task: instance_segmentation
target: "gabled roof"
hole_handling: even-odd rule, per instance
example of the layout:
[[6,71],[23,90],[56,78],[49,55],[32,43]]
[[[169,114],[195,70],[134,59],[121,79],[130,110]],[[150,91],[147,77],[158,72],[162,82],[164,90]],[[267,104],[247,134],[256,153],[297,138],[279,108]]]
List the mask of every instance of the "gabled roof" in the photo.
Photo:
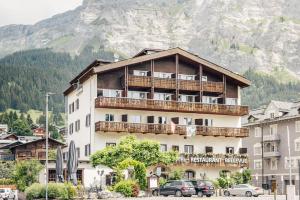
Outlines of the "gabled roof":
[[[14,143],[9,144],[1,147],[0,149],[13,149],[17,147],[33,143],[36,143],[44,140],[45,142],[46,138],[42,138],[40,139],[39,139],[25,143],[23,143],[19,141],[18,141]],[[58,144],[59,145],[65,146],[65,144],[57,140],[50,138],[48,138],[49,142],[53,142]]]
[[12,133],[10,134],[5,134],[0,136],[0,139],[5,139],[11,136],[14,136],[17,140],[18,138],[19,137]]
[[[99,73],[107,71],[124,67],[130,65],[132,65],[154,59],[157,59],[170,56],[177,54],[187,59],[197,63],[202,64],[213,70],[217,71],[239,82],[239,86],[246,87],[252,83],[248,79],[227,69],[209,61],[189,52],[177,47],[172,49],[165,50],[155,49],[144,49],[133,57],[128,59],[115,62],[96,60],[87,67],[78,75],[70,81],[70,85],[67,90],[64,91],[64,95],[67,95],[75,89],[75,84],[89,74]],[[151,52],[150,54],[147,52]]]
[[249,86],[251,82],[247,79],[246,78],[231,71],[220,66],[209,61],[199,57],[189,52],[177,47],[172,49],[156,52],[157,53],[147,54],[142,56],[134,57],[129,59],[116,62],[101,66],[95,67],[94,71],[95,73],[99,73],[110,70],[115,69],[126,66],[135,64],[153,59],[156,59],[173,55],[179,54],[179,55],[191,60],[202,64],[214,70],[224,74],[240,82],[242,86]]

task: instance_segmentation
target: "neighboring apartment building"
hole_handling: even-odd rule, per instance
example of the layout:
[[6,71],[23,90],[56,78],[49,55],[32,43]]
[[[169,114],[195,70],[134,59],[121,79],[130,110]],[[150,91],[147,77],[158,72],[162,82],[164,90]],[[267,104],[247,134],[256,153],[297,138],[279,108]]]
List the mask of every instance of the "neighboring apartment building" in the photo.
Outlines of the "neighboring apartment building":
[[[74,139],[80,161],[88,161],[91,154],[110,145],[116,145],[121,137],[130,134],[136,135],[138,139],[147,139],[161,142],[161,151],[177,150],[182,155],[178,163],[172,166],[160,166],[165,176],[175,168],[184,169],[186,178],[201,178],[205,177],[213,179],[218,177],[221,170],[238,171],[243,167],[247,166],[247,150],[241,147],[241,138],[249,136],[248,128],[241,128],[241,116],[248,114],[248,106],[241,106],[241,96],[240,92],[242,88],[249,86],[250,82],[241,76],[179,48],[162,51],[146,49],[130,59],[111,63],[97,60],[92,63],[70,82],[70,86],[64,93],[66,101],[67,121],[67,144]],[[157,170],[153,167],[147,172]],[[188,137],[189,133],[196,136]],[[108,175],[109,170],[104,172]]]
[[[249,166],[253,171],[253,183],[257,186],[262,186],[263,183],[268,184],[271,191],[274,192],[275,188],[277,188],[278,194],[285,194],[286,190],[286,185],[289,184],[289,163],[291,163],[292,173],[292,184],[296,184],[297,195],[299,192],[299,186],[298,163],[300,159],[300,102],[289,102],[271,101],[269,105],[265,108],[251,111],[243,126],[250,129],[250,137],[243,139],[243,146],[248,149],[249,161]],[[289,131],[291,159],[289,162],[288,149],[288,129]]]

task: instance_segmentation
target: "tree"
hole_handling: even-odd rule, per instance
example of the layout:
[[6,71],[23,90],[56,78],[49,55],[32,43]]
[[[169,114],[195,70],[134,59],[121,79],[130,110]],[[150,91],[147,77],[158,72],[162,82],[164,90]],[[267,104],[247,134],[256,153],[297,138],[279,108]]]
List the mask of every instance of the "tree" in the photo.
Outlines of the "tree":
[[244,184],[247,184],[251,182],[252,178],[251,174],[252,174],[251,170],[249,169],[245,169],[242,173],[242,179]]
[[169,178],[169,180],[178,180],[183,178],[184,176],[184,171],[179,169],[180,170],[173,170],[170,175]]
[[30,115],[28,114],[27,113],[27,118],[26,119],[29,126],[31,126],[33,123],[33,121]]
[[0,162],[0,179],[6,178],[4,179],[10,179],[12,178],[13,168],[15,166],[15,162],[13,161],[4,161]]
[[172,164],[178,160],[178,153],[173,151],[169,152],[160,152],[160,143],[153,141],[138,141],[135,136],[128,136],[121,139],[119,144],[113,147],[110,146],[103,149],[94,153],[90,158],[92,165],[95,166],[102,164],[113,168],[117,166],[117,164],[128,158],[144,163],[146,167],[158,164],[158,163],[167,164]]
[[16,183],[17,186],[19,190],[24,191],[26,188],[34,183],[38,182],[38,176],[43,167],[38,160],[29,160],[27,161],[20,161],[16,163],[13,173],[13,179]]
[[21,121],[23,120],[19,119],[15,121],[12,125],[12,131],[16,133],[16,135],[21,136],[28,136],[32,135],[32,132],[29,125],[28,125],[26,121]]

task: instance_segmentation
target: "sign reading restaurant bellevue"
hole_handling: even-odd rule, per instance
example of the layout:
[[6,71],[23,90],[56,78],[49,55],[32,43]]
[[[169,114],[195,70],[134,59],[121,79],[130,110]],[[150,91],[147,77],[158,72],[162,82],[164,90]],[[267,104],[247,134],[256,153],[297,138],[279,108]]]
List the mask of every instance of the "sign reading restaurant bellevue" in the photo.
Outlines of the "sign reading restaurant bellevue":
[[247,156],[243,155],[231,154],[233,155],[215,154],[192,154],[190,155],[181,155],[179,160],[177,161],[180,163],[186,163],[205,164],[224,164],[243,165],[247,165],[248,161],[248,160]]

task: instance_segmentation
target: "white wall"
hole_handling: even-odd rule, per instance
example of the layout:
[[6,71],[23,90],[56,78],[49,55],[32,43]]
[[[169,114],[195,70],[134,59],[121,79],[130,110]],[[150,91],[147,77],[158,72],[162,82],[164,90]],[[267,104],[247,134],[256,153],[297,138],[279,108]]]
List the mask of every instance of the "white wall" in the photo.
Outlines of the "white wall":
[[[85,145],[90,144],[92,149],[93,140],[94,126],[93,120],[94,116],[94,111],[95,107],[94,105],[95,99],[97,95],[97,75],[94,75],[82,84],[82,92],[74,91],[67,96],[68,108],[71,103],[76,101],[76,99],[79,99],[79,110],[75,110],[71,115],[68,111],[67,126],[68,130],[67,137],[67,144],[69,144],[71,140],[74,140],[75,146],[80,148],[80,160],[88,160],[89,158],[84,156],[85,150]],[[90,113],[91,115],[91,123],[90,127],[85,127],[86,115]],[[75,130],[75,121],[79,119],[80,121],[80,129],[77,133]],[[73,134],[69,135],[69,126],[72,122],[74,125],[73,131],[74,130]],[[63,151],[67,151],[66,149]]]

